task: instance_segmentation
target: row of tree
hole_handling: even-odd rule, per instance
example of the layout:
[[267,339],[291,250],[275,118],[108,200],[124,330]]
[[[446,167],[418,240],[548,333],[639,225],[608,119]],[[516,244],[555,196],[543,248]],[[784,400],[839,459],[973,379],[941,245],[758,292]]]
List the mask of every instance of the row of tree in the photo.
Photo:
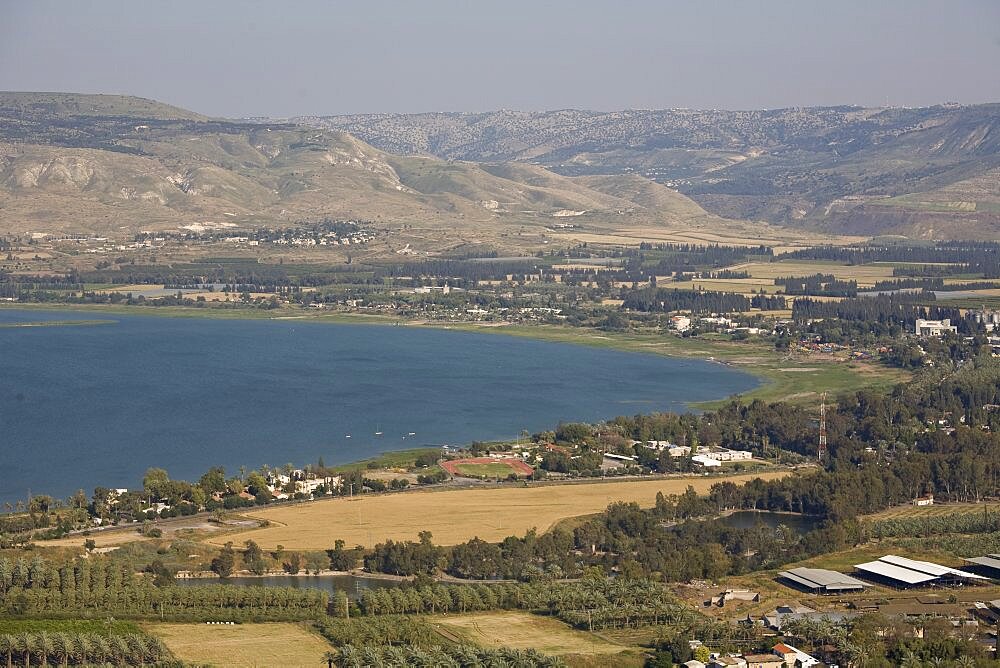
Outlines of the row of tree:
[[755,295],[749,298],[741,294],[683,289],[648,287],[625,293],[622,308],[639,311],[656,312],[689,311],[693,313],[721,313],[746,312],[753,308],[764,310],[786,309],[785,297],[778,295]]
[[104,635],[89,633],[75,633],[38,631],[13,634],[0,634],[0,654],[4,659],[6,666],[57,665],[103,665],[110,662],[117,666],[141,666],[157,664],[171,655],[156,637],[138,633]]
[[134,572],[125,564],[111,562],[107,557],[94,557],[56,565],[36,556],[30,560],[0,558],[0,611],[20,615],[88,616],[111,614],[124,618],[195,619],[219,620],[286,619],[310,619],[326,613],[329,601],[327,593],[312,589],[247,587],[237,587],[218,585],[194,586],[156,586],[152,578]]
[[465,666],[502,666],[512,668],[561,668],[566,665],[560,658],[543,654],[533,649],[516,649],[508,648],[488,649],[467,644],[424,647],[408,645],[359,645],[349,644],[340,648],[329,656],[333,664],[341,668],[366,668],[372,666],[432,666],[444,668],[461,668]]

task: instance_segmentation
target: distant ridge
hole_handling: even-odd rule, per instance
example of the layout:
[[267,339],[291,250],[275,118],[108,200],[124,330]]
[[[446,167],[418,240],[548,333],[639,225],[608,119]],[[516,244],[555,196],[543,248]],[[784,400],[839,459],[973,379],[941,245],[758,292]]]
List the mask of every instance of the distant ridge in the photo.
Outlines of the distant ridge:
[[129,116],[159,119],[176,119],[206,121],[208,117],[180,108],[145,98],[121,95],[64,93],[50,92],[24,92],[0,91],[0,107],[9,112],[20,111],[33,114],[46,113],[56,116]]
[[731,219],[764,219],[773,223],[855,234],[893,233],[926,238],[973,237],[1000,238],[1000,196],[986,178],[1000,166],[1000,104],[961,105],[945,104],[921,108],[868,108],[844,106],[741,111],[677,109],[600,112],[567,109],[542,112],[383,114],[297,118],[297,122],[347,131],[384,150],[396,153],[430,155],[447,159],[489,162],[528,162],[570,176],[638,174],[680,190],[711,212]]
[[120,96],[0,92],[0,232],[37,231],[50,233],[81,232],[120,235],[142,230],[221,226],[288,226],[322,218],[366,220],[413,228],[411,248],[433,250],[469,243],[496,243],[517,247],[540,247],[552,230],[580,229],[597,235],[619,229],[726,229],[732,224],[710,215],[692,200],[662,185],[633,175],[574,178],[534,165],[447,161],[431,156],[400,156],[381,151],[345,132],[280,122],[253,122],[212,118],[150,100]]

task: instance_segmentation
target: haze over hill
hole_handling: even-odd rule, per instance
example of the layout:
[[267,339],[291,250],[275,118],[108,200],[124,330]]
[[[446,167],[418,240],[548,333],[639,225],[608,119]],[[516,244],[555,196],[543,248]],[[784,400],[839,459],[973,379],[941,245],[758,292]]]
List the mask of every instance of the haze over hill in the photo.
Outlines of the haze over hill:
[[[416,227],[428,250],[439,249],[449,241],[491,242],[505,236],[508,246],[529,246],[571,228],[580,241],[628,231],[628,236],[657,239],[664,230],[694,230],[746,239],[781,238],[807,231],[852,235],[899,234],[922,238],[996,238],[1000,232],[1000,105],[944,106],[914,109],[814,108],[740,112],[687,110],[602,112],[575,111],[305,117],[290,121],[217,119],[143,98],[55,93],[0,93],[0,209],[5,231],[132,233],[139,230],[242,226],[286,226],[322,218],[355,219]],[[761,221],[786,227],[784,233]]]
[[569,217],[575,226],[607,231],[623,227],[650,226],[664,229],[697,226],[725,229],[728,223],[706,213],[690,199],[662,185],[631,175],[569,177],[529,164],[479,164],[444,160],[430,156],[400,156],[381,151],[344,132],[279,122],[255,123],[210,118],[141,98],[47,93],[4,93],[0,95],[0,205],[5,231],[130,233],[139,230],[219,225],[292,225],[299,221],[326,218],[380,221],[431,227],[439,233],[513,234],[522,227],[539,233]]
[[928,238],[995,238],[1000,232],[1000,204],[995,171],[1000,165],[1000,104],[968,106],[948,105],[920,108],[819,107],[753,111],[689,110],[596,112],[580,111],[395,114],[297,118],[298,122],[347,131],[382,149],[403,154],[426,154],[448,159],[478,161],[516,161],[543,165],[563,175],[638,173],[678,189],[715,214],[729,218],[762,219],[778,224],[813,227],[836,233],[865,234],[895,233]]

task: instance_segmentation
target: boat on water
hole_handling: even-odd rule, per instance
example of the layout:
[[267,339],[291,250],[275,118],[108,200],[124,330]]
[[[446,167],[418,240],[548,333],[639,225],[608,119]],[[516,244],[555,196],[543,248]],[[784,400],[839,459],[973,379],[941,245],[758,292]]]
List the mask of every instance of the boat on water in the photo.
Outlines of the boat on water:
[[345,437],[346,439],[350,439],[351,438],[351,434],[346,434]]
[[409,432],[408,431],[407,436],[414,436],[415,434],[415,432]]

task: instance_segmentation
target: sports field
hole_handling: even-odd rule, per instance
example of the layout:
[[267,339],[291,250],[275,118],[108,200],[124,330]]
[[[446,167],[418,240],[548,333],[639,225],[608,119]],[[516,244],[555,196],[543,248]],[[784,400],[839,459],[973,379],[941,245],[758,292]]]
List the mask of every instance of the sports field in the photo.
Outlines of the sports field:
[[534,470],[521,460],[511,459],[479,458],[468,458],[441,462],[440,466],[452,475],[458,475],[466,477],[483,478],[505,478],[512,473],[522,476],[530,476]]
[[753,478],[774,479],[788,475],[788,471],[770,471],[765,473],[728,476],[697,476],[611,482],[438,490],[418,490],[403,493],[320,500],[302,504],[248,511],[248,516],[270,522],[270,526],[211,538],[211,543],[220,545],[229,540],[238,545],[251,538],[267,550],[280,545],[291,549],[314,550],[331,548],[336,539],[344,539],[348,545],[370,545],[387,540],[417,540],[419,531],[431,531],[435,544],[452,545],[477,537],[489,541],[498,541],[509,535],[522,535],[532,527],[543,533],[561,519],[600,512],[614,501],[636,502],[645,507],[653,507],[657,493],[682,494],[689,485],[701,494],[707,493],[712,485],[727,480],[741,484]]
[[325,640],[300,625],[289,623],[275,623],[227,625],[156,623],[142,625],[145,631],[160,638],[171,652],[182,661],[196,665],[209,665],[221,668],[231,667],[236,668],[281,666],[294,667],[315,667],[325,665],[324,654],[333,649]]
[[455,616],[438,616],[430,618],[431,623],[438,625],[476,645],[492,648],[499,647],[509,647],[519,649],[533,648],[547,654],[559,655],[570,654],[603,655],[615,654],[625,651],[627,647],[609,642],[589,633],[577,630],[555,619],[522,612],[499,611]]

